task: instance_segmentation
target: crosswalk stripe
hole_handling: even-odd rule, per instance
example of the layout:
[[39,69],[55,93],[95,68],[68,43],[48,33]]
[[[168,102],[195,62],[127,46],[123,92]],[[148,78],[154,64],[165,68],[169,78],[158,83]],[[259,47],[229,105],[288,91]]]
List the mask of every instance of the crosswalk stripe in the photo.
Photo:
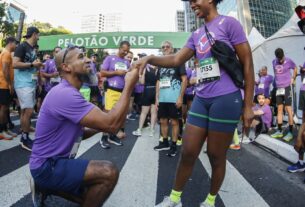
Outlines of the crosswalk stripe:
[[[264,200],[256,191],[238,171],[229,161],[227,161],[226,174],[223,184],[220,190],[219,194],[225,206],[229,206],[250,207],[267,207],[269,206]],[[206,153],[200,152],[199,159],[211,178],[211,166],[208,157]]]
[[[28,164],[0,178],[0,183],[2,187],[1,189],[0,187],[0,196],[1,194],[0,205],[2,207],[8,207],[15,203],[30,192],[29,181],[30,172],[29,171],[29,166]],[[92,138],[85,140],[81,142],[77,156],[78,157],[80,156],[88,150],[98,142],[101,136],[100,132],[99,134],[94,135]]]
[[119,180],[117,186],[105,205],[105,207],[116,207],[124,205],[124,207],[134,207],[138,206],[145,207],[150,207],[155,205],[157,187],[158,171],[158,161],[159,153],[155,152],[152,148],[154,146],[158,143],[158,139],[155,137],[153,138],[148,136],[148,131],[144,131],[141,138],[139,137],[134,146],[122,170],[121,171]]

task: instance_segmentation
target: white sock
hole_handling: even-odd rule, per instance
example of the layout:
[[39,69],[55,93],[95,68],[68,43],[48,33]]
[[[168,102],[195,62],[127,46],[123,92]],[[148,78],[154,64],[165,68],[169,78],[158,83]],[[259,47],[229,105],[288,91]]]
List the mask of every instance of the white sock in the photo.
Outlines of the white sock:
[[304,161],[303,160],[299,160],[299,162],[302,166],[304,163]]

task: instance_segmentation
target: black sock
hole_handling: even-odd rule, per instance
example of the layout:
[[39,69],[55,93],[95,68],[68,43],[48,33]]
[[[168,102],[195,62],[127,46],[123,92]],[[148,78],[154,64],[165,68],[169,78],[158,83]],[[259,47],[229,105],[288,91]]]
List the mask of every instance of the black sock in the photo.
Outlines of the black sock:
[[163,141],[164,143],[168,143],[168,137],[164,138],[163,136]]
[[172,141],[172,146],[176,146],[176,142]]
[[289,130],[292,134],[293,132],[293,125],[289,125]]
[[282,131],[282,124],[278,124],[278,129],[281,133]]
[[3,132],[4,128],[3,130],[3,124],[0,124],[0,133]]

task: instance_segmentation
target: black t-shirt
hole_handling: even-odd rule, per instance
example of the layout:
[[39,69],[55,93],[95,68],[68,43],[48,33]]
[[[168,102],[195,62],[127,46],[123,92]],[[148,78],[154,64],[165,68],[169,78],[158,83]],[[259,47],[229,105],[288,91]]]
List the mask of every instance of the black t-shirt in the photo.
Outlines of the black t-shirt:
[[159,68],[157,74],[157,80],[161,81],[163,79],[169,79],[171,84],[171,87],[175,82],[175,84],[177,83],[181,85],[181,76],[186,75],[186,70],[184,65],[177,68]]
[[25,41],[26,42],[22,42],[16,49],[14,53],[14,56],[20,58],[21,61],[25,63],[31,63],[37,59],[37,55],[34,49],[30,44]]

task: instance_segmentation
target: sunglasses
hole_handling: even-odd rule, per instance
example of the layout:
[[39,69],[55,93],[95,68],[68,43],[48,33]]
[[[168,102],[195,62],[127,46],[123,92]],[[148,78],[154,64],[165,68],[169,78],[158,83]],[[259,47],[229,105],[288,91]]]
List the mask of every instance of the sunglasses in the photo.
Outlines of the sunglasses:
[[66,62],[65,61],[66,55],[67,57],[68,52],[76,48],[80,48],[77,46],[72,44],[68,44],[68,45],[63,56],[62,63]]
[[168,48],[172,48],[168,45],[163,46],[161,48],[163,49]]

